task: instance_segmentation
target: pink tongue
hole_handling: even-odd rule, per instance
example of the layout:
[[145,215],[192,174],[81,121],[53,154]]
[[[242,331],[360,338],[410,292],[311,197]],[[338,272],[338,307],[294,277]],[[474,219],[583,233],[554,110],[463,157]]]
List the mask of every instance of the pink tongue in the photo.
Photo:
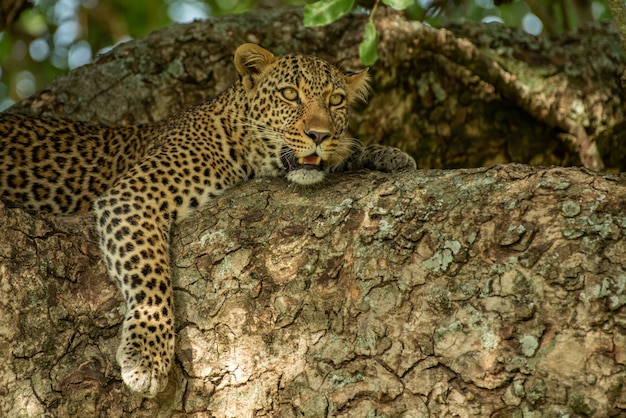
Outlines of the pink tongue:
[[303,157],[303,163],[306,164],[317,165],[318,161],[318,157],[319,158],[317,154],[313,154],[305,157]]

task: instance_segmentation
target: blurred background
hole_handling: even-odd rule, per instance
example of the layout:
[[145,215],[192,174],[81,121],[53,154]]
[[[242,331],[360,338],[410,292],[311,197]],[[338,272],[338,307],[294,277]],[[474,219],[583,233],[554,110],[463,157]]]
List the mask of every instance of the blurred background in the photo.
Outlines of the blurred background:
[[[57,0],[33,0],[34,6],[24,11],[14,23],[0,33],[0,111],[36,92],[57,76],[73,68],[89,63],[99,54],[106,52],[117,44],[146,35],[154,30],[168,25],[227,14],[239,13],[258,8],[305,5],[307,0]],[[405,12],[409,18],[423,21],[435,27],[465,20],[502,23],[520,28],[533,35],[547,37],[557,35],[586,23],[611,18],[606,0],[513,0],[497,7],[492,0],[413,0],[412,4]],[[357,6],[367,11],[375,1],[356,1]]]

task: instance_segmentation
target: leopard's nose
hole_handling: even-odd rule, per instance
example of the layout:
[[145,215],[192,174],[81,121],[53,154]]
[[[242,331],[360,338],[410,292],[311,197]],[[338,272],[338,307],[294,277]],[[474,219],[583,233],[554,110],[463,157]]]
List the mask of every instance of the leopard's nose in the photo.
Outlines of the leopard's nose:
[[312,139],[314,143],[319,145],[319,144],[330,137],[330,132],[326,131],[307,130],[305,133],[308,137]]

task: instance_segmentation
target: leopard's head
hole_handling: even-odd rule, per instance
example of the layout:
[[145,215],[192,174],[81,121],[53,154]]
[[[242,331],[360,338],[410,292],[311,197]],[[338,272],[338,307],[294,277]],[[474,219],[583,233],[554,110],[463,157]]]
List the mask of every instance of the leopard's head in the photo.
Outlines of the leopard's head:
[[285,169],[289,180],[302,185],[310,185],[322,180],[326,172],[346,159],[353,151],[357,141],[345,136],[348,125],[349,106],[354,100],[367,98],[368,82],[367,70],[347,73],[318,58],[295,54],[276,56],[255,44],[244,44],[238,48],[235,54],[235,63],[241,78],[242,85],[248,95],[249,105],[247,119],[253,121],[258,137],[267,143],[270,150],[274,149],[273,155]]

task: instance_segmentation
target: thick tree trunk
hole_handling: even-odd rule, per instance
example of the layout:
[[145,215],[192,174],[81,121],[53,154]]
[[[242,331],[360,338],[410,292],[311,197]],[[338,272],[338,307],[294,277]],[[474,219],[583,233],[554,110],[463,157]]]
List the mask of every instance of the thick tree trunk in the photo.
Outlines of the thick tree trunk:
[[0,286],[3,290],[0,377],[3,416],[146,416],[196,413],[200,416],[362,417],[375,413],[386,416],[515,416],[530,411],[577,416],[615,416],[626,413],[626,292],[626,216],[626,178],[597,176],[584,170],[507,165],[486,169],[414,172],[394,175],[366,172],[336,176],[317,189],[299,189],[280,179],[259,179],[226,194],[180,225],[173,234],[173,249],[177,330],[177,359],[167,390],[152,401],[131,396],[121,382],[114,356],[124,305],[100,261],[91,216],[62,218],[31,216],[18,209],[1,208]]
[[[134,396],[122,384],[115,358],[124,303],[100,261],[92,215],[54,218],[0,205],[0,416],[305,416],[521,416],[530,412],[577,416],[626,415],[626,177],[601,175],[579,168],[540,168],[511,164],[480,169],[384,174],[371,172],[337,175],[318,188],[291,187],[282,179],[258,179],[229,192],[174,229],[172,236],[177,330],[177,356],[167,390],[152,401]],[[233,79],[232,50],[243,41],[259,41],[276,52],[303,51],[357,67],[355,55],[364,19],[345,19],[326,29],[302,29],[299,12],[269,12],[173,27],[117,49],[92,65],[71,73],[13,111],[53,114],[109,123],[132,123],[159,120],[224,88]],[[435,45],[425,30],[394,15],[381,18],[382,60],[374,69],[376,96],[356,117],[355,131],[362,139],[384,138],[412,149],[423,166],[445,166],[510,161],[508,154],[523,153],[521,161],[577,160],[579,154],[565,152],[558,132],[577,135],[567,120],[540,118],[533,107],[520,108],[470,72],[469,61],[418,49],[419,44]],[[623,93],[608,69],[625,61],[619,53],[592,47],[579,55],[606,54],[606,59],[579,68],[576,88],[567,79],[574,70],[566,59],[560,68],[541,42],[523,43],[525,37],[498,26],[454,28],[454,33],[465,33],[485,53],[512,61],[524,49],[533,62],[553,66],[562,83],[545,101],[560,111],[570,98],[593,140],[623,124]],[[464,45],[440,37],[451,51],[463,52]],[[491,74],[478,60],[475,69],[487,79]],[[518,84],[499,85],[513,97]],[[530,141],[520,150],[508,140]],[[494,41],[510,52],[497,56]],[[599,77],[585,78],[589,68]]]

